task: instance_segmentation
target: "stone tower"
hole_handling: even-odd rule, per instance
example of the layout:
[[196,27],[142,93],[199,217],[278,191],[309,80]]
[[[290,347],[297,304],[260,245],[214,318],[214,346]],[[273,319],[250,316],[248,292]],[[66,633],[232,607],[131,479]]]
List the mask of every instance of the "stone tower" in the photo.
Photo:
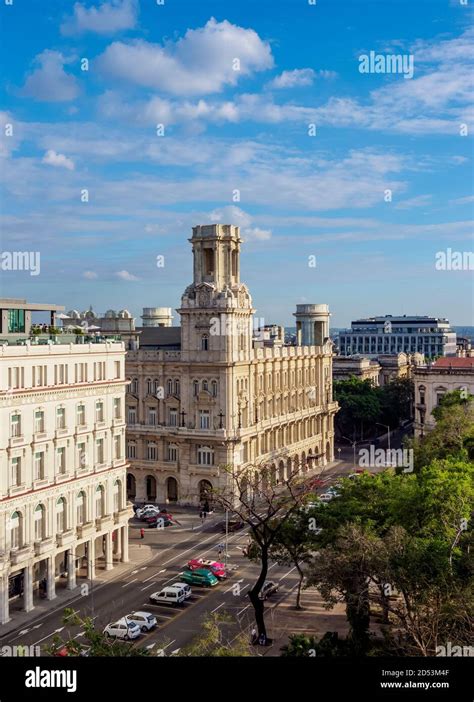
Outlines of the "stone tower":
[[182,361],[203,362],[234,362],[246,360],[250,357],[252,345],[252,325],[254,310],[249,292],[245,284],[240,283],[240,247],[241,243],[239,227],[232,225],[212,224],[195,226],[190,241],[193,252],[193,283],[185,289],[181,302],[181,308],[177,310],[181,317],[181,357]]

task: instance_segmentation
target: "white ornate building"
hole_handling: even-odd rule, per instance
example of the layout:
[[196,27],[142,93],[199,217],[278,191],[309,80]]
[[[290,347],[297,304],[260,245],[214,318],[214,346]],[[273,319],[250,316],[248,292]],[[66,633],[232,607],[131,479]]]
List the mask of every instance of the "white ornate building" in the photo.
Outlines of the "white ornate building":
[[304,328],[312,324],[314,346],[265,346],[253,342],[253,310],[251,297],[246,285],[240,282],[240,233],[238,227],[231,225],[194,226],[191,241],[194,259],[193,283],[185,289],[180,306],[181,328],[150,329],[140,337],[140,348],[127,353],[126,372],[131,382],[127,399],[127,454],[130,464],[127,486],[129,496],[136,499],[197,504],[210,488],[222,488],[227,480],[224,466],[269,465],[277,481],[295,470],[303,472],[315,466],[323,466],[333,460],[333,420],[338,407],[332,398],[332,345],[329,339],[329,312],[326,305],[305,305]]
[[9,345],[7,335],[0,346],[0,624],[7,623],[17,609],[32,610],[41,593],[49,599],[56,597],[56,587],[76,588],[78,576],[93,580],[97,568],[112,569],[115,560],[128,561],[128,521],[131,511],[126,502],[125,413],[125,350],[122,342],[78,343],[64,335],[54,344],[38,335],[23,345]]

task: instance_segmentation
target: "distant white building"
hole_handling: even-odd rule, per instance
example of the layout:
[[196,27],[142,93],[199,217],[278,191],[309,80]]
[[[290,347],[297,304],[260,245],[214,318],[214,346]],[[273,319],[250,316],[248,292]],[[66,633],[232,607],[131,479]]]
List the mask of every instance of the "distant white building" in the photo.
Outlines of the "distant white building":
[[342,356],[361,355],[372,357],[389,354],[393,355],[402,352],[408,354],[420,353],[429,358],[440,356],[456,356],[456,334],[451,328],[448,319],[423,316],[394,316],[388,315],[357,320],[352,322],[350,330],[340,330],[338,337],[339,352]]
[[[20,331],[16,327],[14,343],[10,346],[8,332],[3,331],[0,349],[0,624],[6,623],[18,608],[31,611],[41,594],[49,599],[55,598],[58,585],[74,590],[77,576],[93,580],[97,567],[112,569],[115,560],[128,561],[128,521],[131,511],[126,502],[125,413],[125,351],[122,342],[75,343],[76,337],[59,336],[55,342],[38,335],[30,338],[25,332],[22,346],[16,343]],[[32,306],[15,301],[15,317],[23,318]],[[2,306],[8,310],[8,301],[2,300]]]

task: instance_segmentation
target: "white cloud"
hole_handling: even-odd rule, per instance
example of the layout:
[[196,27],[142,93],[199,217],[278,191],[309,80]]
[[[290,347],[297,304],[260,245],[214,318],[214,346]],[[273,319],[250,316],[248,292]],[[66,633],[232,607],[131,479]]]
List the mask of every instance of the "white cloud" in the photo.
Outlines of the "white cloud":
[[320,70],[316,71],[310,68],[304,68],[302,69],[288,70],[284,71],[267,84],[267,87],[274,89],[284,89],[296,87],[300,87],[312,85],[317,77],[325,79],[333,79],[338,75],[335,71],[327,70]]
[[69,101],[75,99],[79,94],[79,89],[76,78],[72,75],[65,72],[63,66],[69,62],[60,52],[47,49],[35,57],[35,63],[39,64],[39,68],[35,69],[27,78],[22,90],[22,94],[40,101],[55,102]]
[[47,151],[42,160],[43,164],[44,163],[52,166],[65,168],[69,170],[74,170],[74,162],[63,154],[58,153],[52,149]]
[[312,85],[315,78],[315,71],[310,68],[306,68],[302,69],[297,69],[290,71],[284,71],[273,79],[268,85],[272,88],[277,89],[282,89],[295,87]]
[[97,273],[93,271],[88,270],[83,272],[83,277],[87,279],[93,280],[98,278],[98,274]]
[[429,206],[432,200],[432,196],[429,194],[424,194],[426,195],[421,195],[401,201],[395,204],[395,209],[411,209],[416,207],[420,207]]
[[115,273],[115,276],[125,281],[136,281],[140,279],[137,277],[125,270],[122,270]]
[[257,226],[253,228],[248,228],[243,230],[242,234],[244,238],[251,241],[255,240],[259,241],[271,239],[272,234],[271,230],[258,228]]
[[[271,68],[274,64],[269,44],[261,39],[255,31],[234,25],[227,21],[218,22],[212,17],[203,28],[188,29],[184,37],[174,43],[168,42],[163,46],[140,40],[128,43],[120,42],[113,42],[97,60],[98,68],[105,74],[121,80],[126,80],[137,85],[178,95],[194,95],[219,92],[227,85],[236,85],[240,77],[250,75],[254,72]],[[237,67],[235,59],[240,63]]]
[[61,33],[68,36],[79,34],[86,32],[92,32],[100,34],[107,34],[134,28],[137,22],[138,5],[136,0],[112,0],[109,2],[105,2],[98,6],[92,6],[88,8],[82,3],[75,2],[73,16],[67,19],[61,26]]
[[454,199],[449,201],[450,204],[457,204],[461,205],[473,203],[474,201],[474,195],[470,195],[463,197]]

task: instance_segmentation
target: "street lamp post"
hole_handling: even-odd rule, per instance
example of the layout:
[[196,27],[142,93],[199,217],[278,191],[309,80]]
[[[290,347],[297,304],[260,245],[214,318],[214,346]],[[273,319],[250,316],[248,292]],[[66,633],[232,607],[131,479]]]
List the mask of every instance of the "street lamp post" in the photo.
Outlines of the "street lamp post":
[[381,426],[387,429],[388,433],[387,435],[388,437],[388,454],[390,457],[390,427],[391,426],[380,423],[376,423],[376,425]]

